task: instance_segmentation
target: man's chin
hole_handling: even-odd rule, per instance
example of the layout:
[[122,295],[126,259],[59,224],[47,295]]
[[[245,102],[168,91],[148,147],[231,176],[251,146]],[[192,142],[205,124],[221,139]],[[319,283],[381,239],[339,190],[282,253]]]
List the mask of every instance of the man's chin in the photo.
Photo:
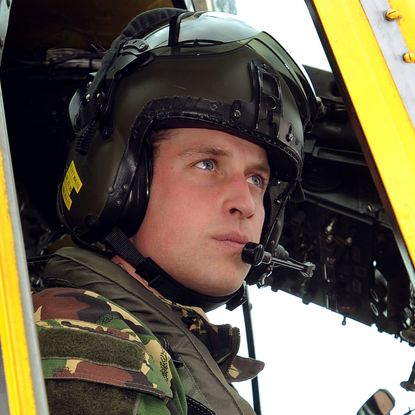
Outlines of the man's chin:
[[[215,297],[224,297],[235,293],[241,287],[250,267],[244,265],[237,267],[233,266],[211,268],[208,273],[198,270],[193,270],[192,275],[185,279],[184,280],[177,277],[173,276],[174,279],[188,288],[200,294]],[[194,275],[198,275],[198,278],[194,278]]]
[[242,285],[242,283],[239,283],[239,285],[223,287],[217,287],[219,286],[211,287],[203,287],[200,291],[198,290],[201,294],[207,295],[213,297],[223,297],[231,295],[237,292]]

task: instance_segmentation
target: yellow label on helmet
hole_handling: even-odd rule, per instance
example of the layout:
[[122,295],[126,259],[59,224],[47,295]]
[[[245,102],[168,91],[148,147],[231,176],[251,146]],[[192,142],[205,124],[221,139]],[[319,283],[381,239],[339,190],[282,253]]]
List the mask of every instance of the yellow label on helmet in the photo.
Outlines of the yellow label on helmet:
[[69,166],[62,184],[62,191],[61,189],[63,200],[68,211],[70,210],[72,204],[71,193],[74,188],[77,194],[80,190],[83,184],[79,176],[77,171],[73,159]]

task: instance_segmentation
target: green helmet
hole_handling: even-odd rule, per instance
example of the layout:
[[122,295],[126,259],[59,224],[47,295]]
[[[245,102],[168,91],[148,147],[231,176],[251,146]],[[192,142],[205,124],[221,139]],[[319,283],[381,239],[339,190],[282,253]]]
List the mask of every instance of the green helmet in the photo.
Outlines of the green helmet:
[[[104,56],[101,68],[85,88],[77,91],[70,104],[70,115],[76,134],[68,159],[66,173],[58,194],[58,209],[61,220],[77,240],[90,244],[104,239],[117,227],[128,237],[136,233],[144,216],[149,198],[152,173],[152,131],[177,127],[196,127],[220,130],[250,141],[264,148],[267,152],[271,168],[271,180],[266,193],[265,204],[266,217],[260,241],[271,253],[277,245],[283,222],[282,218],[285,202],[298,183],[302,168],[304,139],[303,134],[315,115],[317,106],[316,97],[305,73],[275,39],[266,33],[258,31],[232,15],[210,12],[189,12],[178,9],[156,9],[140,15],[133,19]],[[252,268],[248,277],[249,282],[256,282],[265,269]]]

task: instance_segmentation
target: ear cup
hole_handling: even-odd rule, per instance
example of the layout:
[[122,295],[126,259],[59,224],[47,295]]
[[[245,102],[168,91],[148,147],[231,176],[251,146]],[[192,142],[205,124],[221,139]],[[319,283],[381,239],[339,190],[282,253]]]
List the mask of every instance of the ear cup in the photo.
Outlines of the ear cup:
[[123,232],[129,237],[133,236],[138,230],[143,220],[147,207],[150,194],[150,187],[152,172],[152,159],[150,145],[146,143],[143,147],[142,153],[138,163],[132,185],[126,203],[118,221],[118,225]]

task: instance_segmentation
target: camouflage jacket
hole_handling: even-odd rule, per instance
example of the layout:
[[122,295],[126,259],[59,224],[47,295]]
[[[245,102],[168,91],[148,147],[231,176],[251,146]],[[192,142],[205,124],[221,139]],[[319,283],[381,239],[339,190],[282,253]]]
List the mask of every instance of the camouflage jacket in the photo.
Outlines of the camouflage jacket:
[[64,248],[50,261],[45,271],[45,284],[52,287],[34,295],[35,318],[38,329],[42,360],[51,413],[114,414],[203,414],[250,415],[255,413],[228,383],[232,381],[244,380],[255,376],[264,365],[260,362],[236,356],[239,345],[239,330],[228,325],[215,326],[210,324],[201,310],[172,303],[164,299],[156,297],[117,266],[105,258],[77,248]]

